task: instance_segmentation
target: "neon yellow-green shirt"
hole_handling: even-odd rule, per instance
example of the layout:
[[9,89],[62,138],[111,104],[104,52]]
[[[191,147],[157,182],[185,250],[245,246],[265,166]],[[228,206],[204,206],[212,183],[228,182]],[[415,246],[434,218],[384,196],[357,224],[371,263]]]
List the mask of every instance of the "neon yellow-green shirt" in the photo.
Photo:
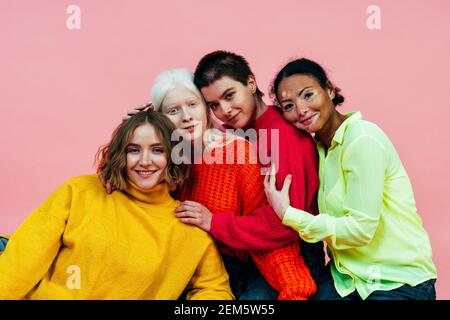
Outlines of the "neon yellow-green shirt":
[[337,291],[343,298],[356,290],[364,300],[375,290],[391,290],[406,284],[414,286],[427,280],[437,278],[437,273],[432,258],[430,241],[417,212],[412,188],[406,172],[392,143],[378,126],[362,119],[361,112],[350,113],[335,133],[330,147],[327,152],[321,143],[317,142],[320,159],[319,175],[320,185],[318,193],[319,215],[315,216],[289,206],[283,219],[283,224],[290,226],[299,232],[300,237],[308,242],[326,241],[331,262],[331,271]]

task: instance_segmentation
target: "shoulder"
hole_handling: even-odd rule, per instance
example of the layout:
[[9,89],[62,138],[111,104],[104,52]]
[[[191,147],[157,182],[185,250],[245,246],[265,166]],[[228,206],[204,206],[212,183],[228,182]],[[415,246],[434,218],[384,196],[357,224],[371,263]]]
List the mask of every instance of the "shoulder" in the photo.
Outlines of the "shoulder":
[[102,194],[106,192],[98,176],[94,174],[89,175],[82,175],[71,178],[61,185],[55,192],[58,193],[69,193],[72,197],[80,194],[84,194],[81,196],[87,196],[87,194]]
[[343,161],[345,162],[350,161],[351,162],[356,159],[370,159],[372,163],[373,161],[381,163],[385,160],[388,161],[395,150],[386,134],[384,132],[379,126],[372,122],[360,119],[353,122],[346,128],[343,144]]
[[[290,149],[294,148],[298,146],[311,146],[315,148],[315,144],[313,138],[308,132],[298,129],[283,118],[281,111],[275,110],[271,112],[273,121],[271,125],[270,130],[278,130],[279,141],[280,145],[284,145],[289,147]],[[272,132],[272,138],[274,133]]]
[[296,158],[311,157],[315,157],[317,152],[316,144],[311,134],[303,130],[298,129],[283,119],[283,123],[280,127],[279,138],[279,143],[278,143],[280,152]]
[[216,146],[209,152],[206,154],[211,154],[216,160],[221,159],[220,164],[232,165],[251,164],[258,164],[257,158],[256,143],[250,142],[243,137],[233,133],[228,133],[223,136],[223,142],[220,144],[216,144]]
[[195,249],[205,248],[214,242],[212,236],[207,232],[195,226],[186,224],[178,220],[178,218],[175,218],[176,229],[178,234],[187,243],[185,244],[191,243]]
[[372,122],[365,120],[360,119],[353,122],[346,128],[345,135],[345,144],[347,145],[363,143],[369,141],[378,144],[385,147],[389,140],[387,136],[383,130],[376,124]]
[[82,175],[74,177],[70,179],[65,182],[65,185],[71,186],[73,188],[81,190],[97,188],[102,186],[101,182],[98,176],[94,174],[89,174],[91,175]]

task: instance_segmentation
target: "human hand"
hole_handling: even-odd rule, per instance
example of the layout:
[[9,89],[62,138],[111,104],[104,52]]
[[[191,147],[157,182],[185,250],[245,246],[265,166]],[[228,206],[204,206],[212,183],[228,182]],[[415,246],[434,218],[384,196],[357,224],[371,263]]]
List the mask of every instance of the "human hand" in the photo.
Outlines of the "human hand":
[[127,111],[127,115],[122,117],[122,120],[125,121],[135,114],[142,111],[151,111],[155,110],[155,108],[151,101],[137,107],[132,108]]
[[175,211],[175,215],[182,223],[194,225],[204,230],[205,231],[210,232],[212,218],[212,214],[206,207],[199,203],[192,201],[184,201]]
[[112,192],[116,190],[116,187],[112,185],[112,183],[104,177],[103,172],[101,169],[98,172],[98,176],[100,180],[101,181],[103,186],[106,190],[107,194],[111,194]]
[[281,221],[283,219],[285,212],[289,206],[290,202],[289,191],[292,179],[291,174],[287,175],[284,181],[282,189],[278,191],[275,185],[276,179],[274,167],[273,165],[270,173],[266,174],[264,181],[265,192],[270,205],[274,210],[277,214]]

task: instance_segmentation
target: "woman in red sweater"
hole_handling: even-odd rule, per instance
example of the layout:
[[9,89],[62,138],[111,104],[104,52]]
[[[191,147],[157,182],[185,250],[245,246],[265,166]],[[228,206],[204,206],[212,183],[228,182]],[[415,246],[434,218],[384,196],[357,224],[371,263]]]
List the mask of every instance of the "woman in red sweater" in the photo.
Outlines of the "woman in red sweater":
[[[247,62],[242,56],[227,51],[215,51],[204,56],[198,64],[195,72],[194,82],[201,92],[209,109],[229,128],[240,129],[256,129],[258,146],[263,155],[268,155],[272,158],[270,162],[265,162],[263,158],[259,159],[263,166],[270,167],[272,161],[276,166],[276,185],[279,189],[288,173],[292,174],[292,184],[290,190],[291,206],[317,215],[317,190],[319,185],[318,172],[318,157],[314,142],[310,135],[295,128],[285,121],[281,113],[273,106],[267,106],[262,99],[263,94],[258,88],[255,78]],[[181,220],[210,230],[214,238],[232,247],[247,250],[276,248],[294,241],[300,241],[301,255],[309,268],[316,283],[325,266],[325,256],[322,242],[314,244],[304,242],[293,229],[282,225],[273,209],[266,205],[258,208],[249,215],[240,215],[230,210],[212,214],[199,204],[191,206],[179,214]]]
[[[194,162],[190,177],[178,194],[179,199],[184,201],[177,211],[182,222],[196,224],[196,216],[184,218],[185,214],[199,210],[210,213],[229,211],[238,216],[248,216],[258,208],[264,207],[268,204],[265,196],[261,168],[251,145],[244,139],[235,135],[225,134],[212,127],[209,111],[193,81],[193,74],[185,69],[177,69],[164,72],[157,77],[152,88],[152,96],[154,108],[169,117],[178,129],[177,133],[184,141],[188,141],[193,150],[188,150],[188,159]],[[230,276],[231,286],[237,298],[244,299],[290,299],[306,299],[316,291],[316,286],[300,255],[298,242],[292,240],[269,250],[263,246],[250,250],[236,246],[228,240],[217,243]],[[239,236],[232,231],[223,230],[229,240]],[[206,222],[197,226],[207,231],[211,231]],[[271,289],[267,282],[276,290]]]

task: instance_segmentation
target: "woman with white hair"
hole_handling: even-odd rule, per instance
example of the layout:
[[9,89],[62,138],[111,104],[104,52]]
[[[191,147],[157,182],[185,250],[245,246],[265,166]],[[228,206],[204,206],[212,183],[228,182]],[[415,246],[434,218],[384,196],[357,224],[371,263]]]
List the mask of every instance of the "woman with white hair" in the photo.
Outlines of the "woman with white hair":
[[[236,212],[240,215],[248,215],[258,208],[267,205],[260,165],[249,142],[234,135],[224,134],[214,129],[209,111],[198,88],[194,84],[192,72],[186,69],[174,69],[163,72],[156,77],[151,91],[154,109],[165,115],[176,125],[178,135],[194,147],[194,152],[190,154],[190,159],[194,164],[189,178],[177,193],[177,197],[183,202],[176,212],[181,222],[189,224],[196,219],[203,222],[198,226],[210,233],[212,214],[227,211]],[[238,299],[264,300],[279,299],[306,299],[316,291],[316,287],[308,269],[300,255],[297,240],[277,249],[244,251],[240,248],[233,248],[226,242],[217,242],[230,278],[230,282],[233,292]],[[194,217],[184,218],[182,212],[198,213],[198,218]],[[230,240],[236,235],[229,234]],[[204,216],[210,217],[205,222]],[[241,164],[238,159],[244,159]],[[257,242],[254,248],[259,248]],[[202,148],[196,148],[199,144]]]

